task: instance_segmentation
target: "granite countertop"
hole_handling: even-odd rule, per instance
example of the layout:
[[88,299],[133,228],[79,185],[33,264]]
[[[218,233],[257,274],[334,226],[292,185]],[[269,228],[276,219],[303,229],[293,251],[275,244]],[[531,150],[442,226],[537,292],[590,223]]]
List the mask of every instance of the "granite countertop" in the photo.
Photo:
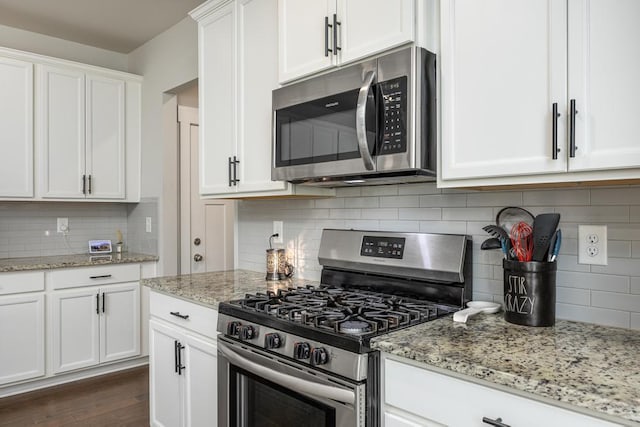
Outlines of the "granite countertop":
[[8,258],[0,259],[0,272],[10,272],[64,268],[92,266],[126,263],[130,263],[153,262],[158,260],[158,256],[126,252],[120,254],[94,255],[83,254],[52,256],[13,258]]
[[640,420],[640,370],[637,365],[640,352],[640,331],[558,320],[554,327],[538,328],[517,325],[506,322],[501,314],[477,316],[468,320],[467,324],[453,322],[450,316],[385,335],[372,340],[372,348],[466,376],[504,386],[563,404],[573,405],[592,415],[615,416],[617,422],[635,426]]
[[319,285],[316,281],[294,278],[276,281],[265,281],[265,274],[246,270],[231,270],[227,271],[203,273],[145,279],[141,280],[141,284],[147,286],[153,290],[211,307],[217,308],[219,302],[227,301],[244,297],[246,293],[262,292],[313,285]]

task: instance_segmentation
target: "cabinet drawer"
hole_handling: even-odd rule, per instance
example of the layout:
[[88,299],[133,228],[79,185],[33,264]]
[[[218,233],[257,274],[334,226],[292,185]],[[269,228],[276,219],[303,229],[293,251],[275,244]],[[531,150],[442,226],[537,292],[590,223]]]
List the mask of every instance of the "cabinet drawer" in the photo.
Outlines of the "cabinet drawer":
[[44,290],[44,271],[31,271],[29,272],[16,272],[0,273],[0,295],[5,295],[19,293],[40,291]]
[[[384,366],[384,376],[385,404],[393,406],[431,421],[453,427],[484,426],[489,425],[482,422],[483,417],[494,419],[501,418],[503,423],[513,426],[524,427],[552,426],[611,427],[617,425],[605,421],[555,406],[452,377],[392,360],[386,359]],[[460,411],[460,399],[464,399],[464,411]]]
[[[152,291],[150,294],[150,313],[151,315],[192,331],[196,332],[210,338],[215,339],[217,334],[216,330],[218,314],[217,310],[210,308],[174,297]],[[179,316],[189,316],[186,319]]]
[[47,281],[52,287],[52,289],[60,289],[117,283],[139,281],[140,277],[140,264],[125,264],[79,268],[56,270],[47,273]]

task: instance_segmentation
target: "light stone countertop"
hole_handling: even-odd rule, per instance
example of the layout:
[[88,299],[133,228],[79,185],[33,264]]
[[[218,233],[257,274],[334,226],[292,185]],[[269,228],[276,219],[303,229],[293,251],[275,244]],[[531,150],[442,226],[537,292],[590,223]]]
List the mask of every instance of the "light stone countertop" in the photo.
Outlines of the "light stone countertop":
[[154,262],[158,260],[158,256],[126,252],[119,254],[114,253],[110,254],[98,255],[79,254],[71,255],[32,257],[14,258],[8,258],[0,259],[0,273],[5,272],[13,272],[35,270],[44,270],[60,268],[67,268],[126,263],[131,263]]
[[546,328],[526,327],[506,322],[501,313],[491,315],[485,314],[470,318],[466,324],[454,322],[450,316],[381,336],[372,340],[371,348],[468,377],[532,394],[532,398],[550,399],[561,404],[577,406],[582,412],[596,416],[600,415],[628,425],[640,425],[640,331],[561,320],[557,320],[555,326]]
[[272,291],[276,292],[279,289],[302,287],[309,285],[318,286],[319,282],[295,278],[276,281],[265,281],[265,274],[246,270],[230,270],[229,271],[202,273],[145,279],[141,280],[141,284],[147,286],[153,290],[203,305],[217,308],[219,302],[243,298],[248,293]]

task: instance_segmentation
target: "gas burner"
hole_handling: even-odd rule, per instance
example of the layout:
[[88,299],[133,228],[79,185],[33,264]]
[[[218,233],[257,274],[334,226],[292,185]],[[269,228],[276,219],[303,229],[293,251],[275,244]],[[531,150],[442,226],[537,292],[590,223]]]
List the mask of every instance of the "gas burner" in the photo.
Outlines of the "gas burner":
[[372,330],[371,324],[367,322],[359,320],[346,320],[339,323],[338,330],[339,332],[347,334],[362,334],[371,332]]

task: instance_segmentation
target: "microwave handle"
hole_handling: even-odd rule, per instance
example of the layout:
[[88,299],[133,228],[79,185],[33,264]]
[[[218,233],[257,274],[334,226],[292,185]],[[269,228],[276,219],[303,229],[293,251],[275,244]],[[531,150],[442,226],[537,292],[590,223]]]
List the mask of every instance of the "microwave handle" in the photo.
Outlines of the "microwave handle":
[[331,399],[348,404],[355,404],[355,395],[354,391],[317,383],[291,376],[281,372],[275,371],[245,358],[228,348],[223,344],[218,344],[218,351],[229,361],[233,364],[252,373],[270,381],[295,391],[312,395],[316,397]]
[[356,111],[356,129],[359,151],[364,163],[366,170],[374,170],[374,161],[369,151],[366,134],[366,119],[367,97],[376,76],[375,71],[370,71],[365,77],[364,82],[359,92]]

